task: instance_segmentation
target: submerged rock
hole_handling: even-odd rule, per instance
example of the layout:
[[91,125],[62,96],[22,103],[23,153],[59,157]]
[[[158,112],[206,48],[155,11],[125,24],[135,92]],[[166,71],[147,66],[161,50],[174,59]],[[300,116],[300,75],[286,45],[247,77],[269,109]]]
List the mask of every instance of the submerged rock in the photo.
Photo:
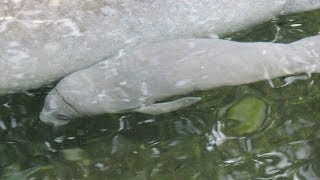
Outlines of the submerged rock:
[[[266,102],[265,102],[259,98],[252,96],[247,96],[249,95],[242,97],[239,101],[232,105],[227,111],[226,118],[228,119],[228,128],[225,128],[226,133],[232,132],[232,134],[236,134],[240,135],[253,132],[260,128],[262,125],[267,116],[267,110],[268,106],[267,106]],[[231,126],[230,128],[229,126],[230,124]]]

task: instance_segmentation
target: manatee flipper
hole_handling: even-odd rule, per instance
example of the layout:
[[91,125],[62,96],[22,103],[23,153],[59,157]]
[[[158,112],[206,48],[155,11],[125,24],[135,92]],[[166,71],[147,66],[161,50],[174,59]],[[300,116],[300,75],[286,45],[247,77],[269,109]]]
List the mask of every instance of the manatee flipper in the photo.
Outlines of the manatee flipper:
[[133,110],[135,112],[143,113],[148,114],[154,115],[166,113],[174,111],[191,105],[201,100],[201,97],[185,97],[173,101],[161,103],[157,103],[153,104]]

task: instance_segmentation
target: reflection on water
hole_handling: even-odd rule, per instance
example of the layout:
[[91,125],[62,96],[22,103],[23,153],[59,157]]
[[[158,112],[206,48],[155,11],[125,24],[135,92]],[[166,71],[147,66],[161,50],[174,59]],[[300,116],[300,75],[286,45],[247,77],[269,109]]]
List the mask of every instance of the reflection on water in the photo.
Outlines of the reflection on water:
[[[314,75],[310,78],[304,74],[290,77],[273,79],[272,82],[262,82],[236,87],[225,87],[206,92],[198,92],[197,95],[206,100],[201,103],[172,113],[155,116],[151,116],[132,113],[128,114],[107,115],[86,119],[80,119],[60,128],[54,128],[41,123],[38,118],[45,95],[52,87],[37,90],[19,94],[5,96],[0,98],[0,169],[1,179],[10,178],[21,179],[25,177],[37,179],[43,178],[80,179],[86,178],[93,179],[109,178],[164,179],[234,179],[265,178],[320,179],[319,128],[320,110],[320,75]],[[290,42],[300,38],[317,34],[320,30],[320,11],[284,17],[259,26],[249,31],[238,33],[228,38],[244,41],[271,41]]]

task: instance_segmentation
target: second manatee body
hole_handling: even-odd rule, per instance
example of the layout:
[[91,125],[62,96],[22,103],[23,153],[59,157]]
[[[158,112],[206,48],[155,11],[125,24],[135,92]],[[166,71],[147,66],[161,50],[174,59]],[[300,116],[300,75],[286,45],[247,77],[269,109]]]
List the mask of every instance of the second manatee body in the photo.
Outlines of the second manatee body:
[[106,113],[115,113],[133,111],[153,114],[166,113],[187,106],[200,100],[196,97],[186,97],[172,102],[160,103],[155,102],[177,95],[185,95],[194,91],[200,91],[207,90],[222,86],[230,86],[250,83],[282,76],[305,72],[310,74],[320,72],[320,36],[314,36],[289,44],[259,42],[255,43],[242,43],[223,40],[193,39],[168,41],[139,47],[124,52],[120,55],[97,64],[91,67],[74,73],[62,79],[46,98],[45,105],[40,116],[41,120],[55,124],[62,124],[73,118]]

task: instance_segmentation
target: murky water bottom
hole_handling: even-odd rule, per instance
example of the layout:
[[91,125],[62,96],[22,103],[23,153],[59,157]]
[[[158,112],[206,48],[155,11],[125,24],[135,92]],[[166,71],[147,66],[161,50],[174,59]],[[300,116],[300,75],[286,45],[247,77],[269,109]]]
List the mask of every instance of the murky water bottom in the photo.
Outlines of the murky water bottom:
[[[204,98],[200,103],[184,109],[163,115],[153,116],[132,113],[128,114],[108,115],[76,120],[66,126],[57,128],[46,125],[39,121],[38,115],[42,107],[45,96],[52,87],[45,88],[19,94],[0,97],[0,179],[7,179],[115,179],[247,179],[251,178],[272,179],[320,179],[320,75],[315,74],[310,77],[302,74],[294,76],[278,78],[268,81],[234,87],[224,87],[205,92],[197,92],[192,95]],[[290,42],[305,37],[318,34],[320,30],[320,11],[281,17],[275,20],[256,27],[248,31],[238,33],[226,38],[241,41],[261,41]]]

